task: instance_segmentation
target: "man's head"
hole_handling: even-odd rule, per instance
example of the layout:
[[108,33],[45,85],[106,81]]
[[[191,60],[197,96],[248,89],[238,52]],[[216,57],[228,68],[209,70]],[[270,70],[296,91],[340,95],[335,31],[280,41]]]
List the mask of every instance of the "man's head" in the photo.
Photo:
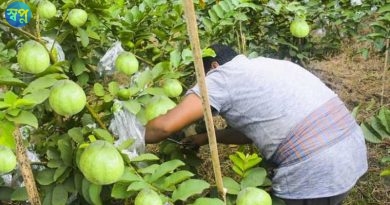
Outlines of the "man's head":
[[203,63],[205,71],[206,74],[209,70],[210,70],[226,63],[233,59],[234,57],[238,55],[232,48],[226,45],[220,44],[214,44],[209,47],[215,51],[216,55],[215,57],[204,57],[203,59]]

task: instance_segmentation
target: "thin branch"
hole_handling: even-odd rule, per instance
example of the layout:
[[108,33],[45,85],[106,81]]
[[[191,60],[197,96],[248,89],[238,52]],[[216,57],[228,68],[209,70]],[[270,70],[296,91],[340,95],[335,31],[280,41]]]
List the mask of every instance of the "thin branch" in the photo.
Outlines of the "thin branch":
[[147,64],[153,67],[155,65],[153,63],[139,56],[134,54],[136,58],[137,58]]
[[107,130],[107,128],[98,115],[92,108],[87,102],[86,107],[92,116],[96,121],[99,125],[100,127],[106,130]]

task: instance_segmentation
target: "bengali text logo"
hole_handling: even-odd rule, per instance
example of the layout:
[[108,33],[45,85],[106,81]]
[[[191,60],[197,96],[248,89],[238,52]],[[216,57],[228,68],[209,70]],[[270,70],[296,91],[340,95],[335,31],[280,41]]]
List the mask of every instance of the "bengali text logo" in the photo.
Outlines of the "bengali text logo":
[[12,2],[7,8],[5,12],[5,16],[6,20],[11,26],[19,28],[20,27],[26,26],[30,21],[32,17],[32,13],[31,10],[28,5],[22,2]]

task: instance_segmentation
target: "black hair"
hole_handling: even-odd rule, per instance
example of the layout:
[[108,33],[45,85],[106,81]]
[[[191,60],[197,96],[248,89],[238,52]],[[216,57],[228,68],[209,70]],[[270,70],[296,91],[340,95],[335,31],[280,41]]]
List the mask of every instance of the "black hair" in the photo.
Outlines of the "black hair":
[[203,64],[205,72],[206,73],[211,69],[212,63],[212,62],[216,61],[220,65],[222,65],[230,61],[236,56],[239,54],[230,47],[226,45],[221,44],[217,43],[219,44],[214,44],[208,47],[209,48],[213,49],[216,54],[216,56],[214,57],[204,57],[203,60]]

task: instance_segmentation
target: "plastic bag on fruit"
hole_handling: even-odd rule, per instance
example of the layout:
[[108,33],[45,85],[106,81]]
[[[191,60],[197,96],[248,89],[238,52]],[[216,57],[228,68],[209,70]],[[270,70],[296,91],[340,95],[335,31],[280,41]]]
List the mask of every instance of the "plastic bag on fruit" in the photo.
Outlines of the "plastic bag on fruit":
[[57,57],[57,61],[64,61],[65,59],[65,54],[61,46],[58,42],[53,39],[49,37],[42,37],[42,38],[45,42],[46,47],[48,50],[52,50],[52,53]]
[[113,74],[115,70],[115,61],[117,56],[122,52],[124,52],[124,50],[121,45],[121,42],[117,41],[108,49],[104,55],[100,60],[98,64],[98,68],[97,68],[100,75],[106,74],[109,75]]
[[128,149],[122,150],[123,153],[128,155],[130,159],[139,155],[145,151],[145,127],[137,120],[136,116],[123,107],[122,101],[116,100],[115,99],[112,109],[114,116],[109,125],[109,129],[112,133],[118,137],[114,144],[116,146],[120,146],[124,142],[128,140],[133,140],[133,143]]

